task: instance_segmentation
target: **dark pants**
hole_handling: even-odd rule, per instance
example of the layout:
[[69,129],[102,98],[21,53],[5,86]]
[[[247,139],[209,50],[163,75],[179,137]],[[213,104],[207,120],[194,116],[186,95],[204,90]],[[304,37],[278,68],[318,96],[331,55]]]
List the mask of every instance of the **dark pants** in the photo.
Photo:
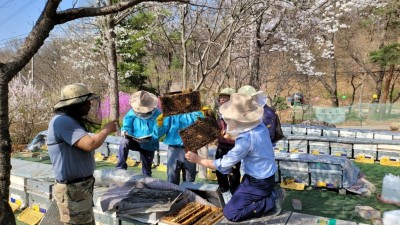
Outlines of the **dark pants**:
[[275,206],[275,197],[272,193],[274,190],[275,178],[274,176],[264,179],[256,179],[244,174],[242,182],[237,189],[233,195],[231,199],[226,205],[223,210],[224,216],[230,221],[239,222],[247,219],[261,217],[269,211]]
[[128,156],[129,150],[137,151],[140,152],[140,158],[142,165],[142,174],[146,175],[151,177],[152,173],[151,168],[154,157],[155,151],[147,150],[141,148],[139,143],[135,141],[130,139],[124,138],[121,142],[119,148],[118,158],[118,162],[115,168],[127,170],[127,165],[126,161]]
[[185,157],[185,151],[183,147],[177,146],[170,146],[168,147],[167,158],[167,168],[168,182],[173,183],[179,185],[180,183],[180,175],[182,170],[183,181],[194,182],[197,171],[196,170],[196,164],[194,163],[189,162]]
[[[239,185],[241,176],[240,171],[241,162],[238,162],[238,163],[234,165],[229,173],[230,174],[223,174],[217,170],[216,173],[218,183],[221,190],[221,192],[225,192],[229,190],[233,194]],[[216,152],[215,157],[215,159],[219,159],[221,158],[228,153],[229,149],[230,150],[235,146],[228,147],[219,145]]]

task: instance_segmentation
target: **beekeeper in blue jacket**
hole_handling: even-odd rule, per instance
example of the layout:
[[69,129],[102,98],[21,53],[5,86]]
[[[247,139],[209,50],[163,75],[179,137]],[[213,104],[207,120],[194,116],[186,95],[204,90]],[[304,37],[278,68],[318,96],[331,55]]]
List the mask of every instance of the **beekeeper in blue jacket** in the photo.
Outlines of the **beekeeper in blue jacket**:
[[[155,95],[146,91],[137,91],[131,95],[130,99],[131,109],[128,111],[123,120],[123,124],[121,128],[121,134],[124,138],[119,146],[118,161],[116,168],[121,169],[127,169],[127,165],[126,161],[128,156],[129,150],[137,151],[140,152],[140,158],[142,165],[142,172],[144,175],[151,176],[152,174],[151,168],[154,157],[155,151],[159,149],[158,136],[154,135],[154,130],[157,128],[156,123],[156,119],[161,113],[159,109],[157,109],[158,99]],[[139,138],[150,135],[151,137],[145,140]],[[138,138],[139,140],[131,138],[131,136]]]

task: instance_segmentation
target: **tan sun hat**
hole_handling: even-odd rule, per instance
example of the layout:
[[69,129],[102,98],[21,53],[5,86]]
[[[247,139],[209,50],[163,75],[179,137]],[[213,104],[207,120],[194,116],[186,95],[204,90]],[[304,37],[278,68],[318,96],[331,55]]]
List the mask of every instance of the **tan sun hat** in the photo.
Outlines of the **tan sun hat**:
[[146,91],[138,91],[134,93],[133,93],[130,98],[130,104],[132,108],[135,112],[142,113],[147,113],[153,110],[157,107],[158,102],[158,98],[153,94]]
[[266,104],[268,104],[268,98],[265,92],[263,91],[255,91],[257,90],[253,87],[249,85],[246,85],[239,88],[238,93],[250,96],[252,97],[254,101],[258,102],[261,106],[264,106]]
[[232,93],[229,101],[225,103],[219,108],[219,112],[221,113],[223,118],[227,125],[227,132],[232,133],[238,133],[247,131],[252,129],[258,125],[261,121],[262,116],[264,111],[262,107],[254,101],[253,101],[251,96],[246,95],[237,93]]
[[59,102],[54,106],[54,109],[57,109],[76,104],[88,101],[99,98],[99,96],[93,93],[91,93],[85,85],[81,83],[73,83],[75,84],[70,84],[63,87],[61,91],[61,94]]

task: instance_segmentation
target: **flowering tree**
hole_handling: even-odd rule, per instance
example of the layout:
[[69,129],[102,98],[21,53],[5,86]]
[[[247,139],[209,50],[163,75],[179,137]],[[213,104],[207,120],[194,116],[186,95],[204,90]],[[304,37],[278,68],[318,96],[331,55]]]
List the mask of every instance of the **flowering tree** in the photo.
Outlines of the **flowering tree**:
[[[130,100],[130,94],[122,92],[119,92],[119,117],[121,118],[125,117],[124,116],[131,108],[129,100]],[[108,95],[106,96],[104,96],[100,106],[100,112],[99,110],[100,116],[100,118],[104,119],[108,119],[110,116],[110,99]]]
[[10,103],[9,108],[9,119],[10,131],[13,133],[17,143],[26,143],[33,138],[38,131],[47,128],[47,124],[52,114],[52,106],[48,98],[43,97],[45,92],[44,88],[35,86],[32,78],[26,78],[20,75],[12,80],[9,84],[9,99]]

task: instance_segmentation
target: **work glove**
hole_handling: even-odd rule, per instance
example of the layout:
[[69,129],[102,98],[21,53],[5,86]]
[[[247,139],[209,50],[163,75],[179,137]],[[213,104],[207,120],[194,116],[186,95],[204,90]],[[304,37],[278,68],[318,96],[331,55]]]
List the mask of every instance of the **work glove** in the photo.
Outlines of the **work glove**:
[[156,119],[157,124],[160,128],[163,124],[163,118],[164,120],[163,114],[160,114]]
[[211,118],[215,117],[215,115],[213,111],[213,109],[212,111],[209,107],[205,106],[201,108],[201,112],[203,113],[204,117],[211,117]]

